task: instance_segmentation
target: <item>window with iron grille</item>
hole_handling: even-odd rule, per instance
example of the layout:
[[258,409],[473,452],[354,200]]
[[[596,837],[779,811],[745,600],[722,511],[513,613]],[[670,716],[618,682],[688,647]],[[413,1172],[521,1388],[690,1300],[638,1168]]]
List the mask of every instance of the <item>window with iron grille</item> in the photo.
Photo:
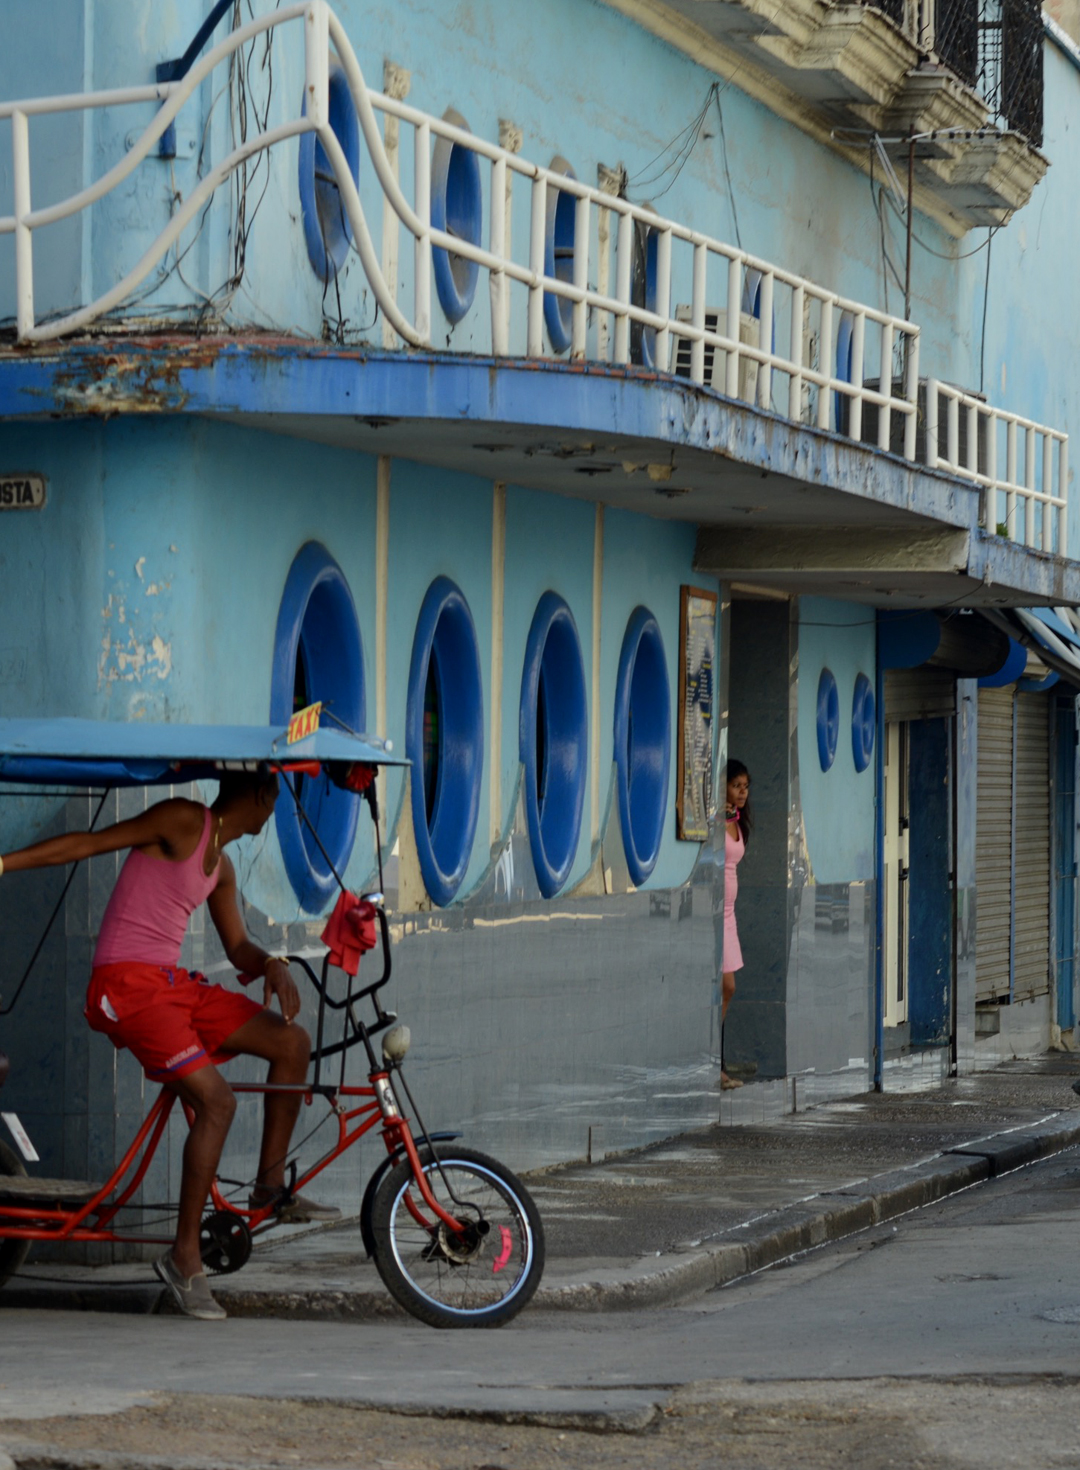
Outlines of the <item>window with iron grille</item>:
[[1032,146],[1041,147],[1043,135],[1043,42],[1041,0],[874,0],[874,6],[895,23],[921,50],[939,60],[985,100],[995,126],[1020,133]]

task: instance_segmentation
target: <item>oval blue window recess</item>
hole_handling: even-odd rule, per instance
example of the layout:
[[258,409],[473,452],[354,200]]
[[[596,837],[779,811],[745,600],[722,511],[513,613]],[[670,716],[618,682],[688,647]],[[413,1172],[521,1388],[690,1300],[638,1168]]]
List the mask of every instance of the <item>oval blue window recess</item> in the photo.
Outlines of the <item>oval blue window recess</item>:
[[[852,379],[853,359],[853,339],[854,317],[850,311],[843,311],[840,316],[836,336],[836,350],[835,375],[838,380],[850,383]],[[851,400],[849,395],[835,391],[833,395],[835,428],[838,433],[848,434]]]
[[819,759],[822,771],[826,772],[833,766],[837,748],[840,718],[838,689],[835,677],[827,667],[820,674],[817,696],[816,728]]
[[[338,183],[324,148],[314,132],[301,134],[299,148],[299,189],[305,239],[310,262],[316,275],[326,284],[334,279],[346,261],[353,237]],[[345,155],[354,183],[359,183],[360,137],[359,124],[347,78],[340,66],[332,62],[329,85],[329,123]]]
[[[295,710],[319,701],[349,728],[363,732],[366,720],[365,673],[361,634],[352,594],[343,571],[323,545],[309,541],[297,554],[288,573],[277,619],[272,670],[270,719],[273,724],[285,724]],[[286,873],[303,910],[319,913],[336,891],[337,884],[326,857],[341,874],[353,852],[360,798],[333,785],[326,776],[292,776],[297,796],[318,837],[318,841],[285,789],[274,813]]]
[[520,758],[523,764],[526,817],[532,854],[539,887],[545,899],[552,897],[566,884],[576,855],[582,819],[588,760],[588,719],[584,662],[575,621],[567,602],[550,590],[540,599],[527,639],[521,690],[519,730]]
[[[573,278],[576,224],[576,196],[552,185],[549,180],[547,194],[545,274],[561,281],[571,282]],[[560,354],[567,351],[571,344],[573,304],[568,298],[544,292],[544,314],[550,342],[554,352]],[[564,157],[556,156],[549,165],[550,171],[574,179],[578,176]]]
[[[759,320],[761,316],[761,299],[762,271],[750,267],[744,275],[741,308],[742,312]],[[776,349],[776,313],[774,305],[772,312],[770,350],[775,353]]]
[[671,701],[665,650],[658,622],[647,608],[640,606],[631,614],[621,648],[616,679],[614,742],[619,810],[626,861],[632,882],[638,887],[648,879],[658,859],[667,811],[670,762]]
[[[655,311],[657,295],[657,261],[658,235],[654,227],[635,220],[634,233],[634,251],[631,286],[631,302],[650,311]],[[632,321],[630,331],[631,361],[652,370],[655,364],[655,349],[656,329]],[[642,208],[651,209],[652,205],[644,204]]]
[[869,765],[873,754],[876,731],[876,700],[873,685],[865,674],[859,673],[855,681],[852,711],[852,748],[856,772],[864,772]]
[[[481,172],[477,154],[463,145],[438,136],[434,146],[431,177],[431,225],[477,246],[481,245],[483,218]],[[433,252],[433,266],[437,295],[448,320],[454,325],[467,314],[475,297],[479,276],[479,264],[437,247]],[[453,108],[443,114],[444,120],[465,131],[470,131],[466,119]]]
[[483,766],[484,716],[480,655],[472,616],[463,593],[448,577],[438,577],[428,589],[419,614],[410,661],[406,721],[406,750],[411,762],[411,807],[418,858],[425,885],[433,901],[442,907],[452,901],[465,876],[477,827]]

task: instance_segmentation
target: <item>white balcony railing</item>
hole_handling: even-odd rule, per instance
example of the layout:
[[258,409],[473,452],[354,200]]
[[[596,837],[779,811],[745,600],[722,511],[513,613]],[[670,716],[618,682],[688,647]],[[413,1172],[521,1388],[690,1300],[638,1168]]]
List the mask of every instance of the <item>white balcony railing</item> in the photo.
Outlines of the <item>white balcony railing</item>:
[[[348,38],[325,0],[305,0],[240,26],[174,83],[0,104],[12,127],[14,212],[0,219],[0,234],[14,234],[16,322],[19,342],[42,343],[85,329],[127,303],[232,174],[252,155],[307,132],[315,133],[329,163],[367,281],[392,332],[406,345],[432,347],[434,251],[442,250],[487,272],[489,288],[483,343],[493,356],[568,357],[672,372],[791,419],[917,457],[919,330],[914,324],[848,299],[789,271],[508,150],[368,88]],[[140,259],[111,289],[78,309],[38,321],[34,296],[34,232],[95,205],[134,172],[206,77],[259,35],[288,26],[304,27],[305,105],[292,119],[249,136],[201,179]],[[94,184],[46,208],[34,209],[29,119],[36,115],[151,102],[163,104],[126,156]],[[1006,496],[1006,522],[1012,529],[1023,498],[1025,540],[1065,551],[1065,436],[1004,414],[996,416],[1029,434],[1033,431],[1059,444],[1060,486],[1051,494],[1046,473],[1017,480],[1006,448],[1007,473],[947,451],[930,462],[962,477]],[[384,216],[380,236],[412,235],[412,271],[395,270],[389,285],[343,146],[330,122],[330,50],[343,68]],[[485,173],[487,243],[434,227],[431,218],[431,150],[437,138],[472,153]],[[378,119],[414,134],[410,179],[389,155]],[[552,245],[552,212],[562,219],[562,249]],[[565,329],[565,341],[553,343],[552,315]],[[512,228],[525,215],[528,228]]]
[[981,522],[985,529],[1048,552],[1065,549],[1068,476],[1068,435],[991,405],[952,386],[931,380],[927,385],[926,457],[929,465],[973,481],[984,489]]

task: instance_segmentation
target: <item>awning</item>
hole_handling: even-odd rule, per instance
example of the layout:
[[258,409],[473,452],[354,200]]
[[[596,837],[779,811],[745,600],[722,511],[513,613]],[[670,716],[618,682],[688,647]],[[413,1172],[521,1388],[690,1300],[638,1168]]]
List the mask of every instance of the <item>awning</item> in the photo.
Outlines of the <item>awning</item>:
[[367,735],[357,736],[335,726],[322,726],[289,744],[287,726],[197,725],[99,721],[79,718],[0,719],[0,783],[88,786],[130,786],[180,783],[203,779],[219,779],[224,771],[256,770],[261,766],[282,769],[310,763],[346,767],[354,763],[401,766],[410,762],[392,753],[392,744]]
[[1053,609],[1041,608],[998,610],[980,609],[980,614],[1036,655],[1040,662],[1076,688],[1080,688],[1080,611],[1062,606]]

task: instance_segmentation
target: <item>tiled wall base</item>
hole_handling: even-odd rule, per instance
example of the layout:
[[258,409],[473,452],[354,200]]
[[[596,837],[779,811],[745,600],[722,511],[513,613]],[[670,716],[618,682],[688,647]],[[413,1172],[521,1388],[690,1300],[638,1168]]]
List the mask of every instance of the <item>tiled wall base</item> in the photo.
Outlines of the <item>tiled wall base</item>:
[[996,1013],[999,1028],[996,1033],[976,1036],[974,1046],[974,1070],[987,1070],[1016,1057],[1041,1055],[1049,1048],[1051,1037],[1052,1009],[1050,995],[1045,995],[1030,1001],[998,1007]]

